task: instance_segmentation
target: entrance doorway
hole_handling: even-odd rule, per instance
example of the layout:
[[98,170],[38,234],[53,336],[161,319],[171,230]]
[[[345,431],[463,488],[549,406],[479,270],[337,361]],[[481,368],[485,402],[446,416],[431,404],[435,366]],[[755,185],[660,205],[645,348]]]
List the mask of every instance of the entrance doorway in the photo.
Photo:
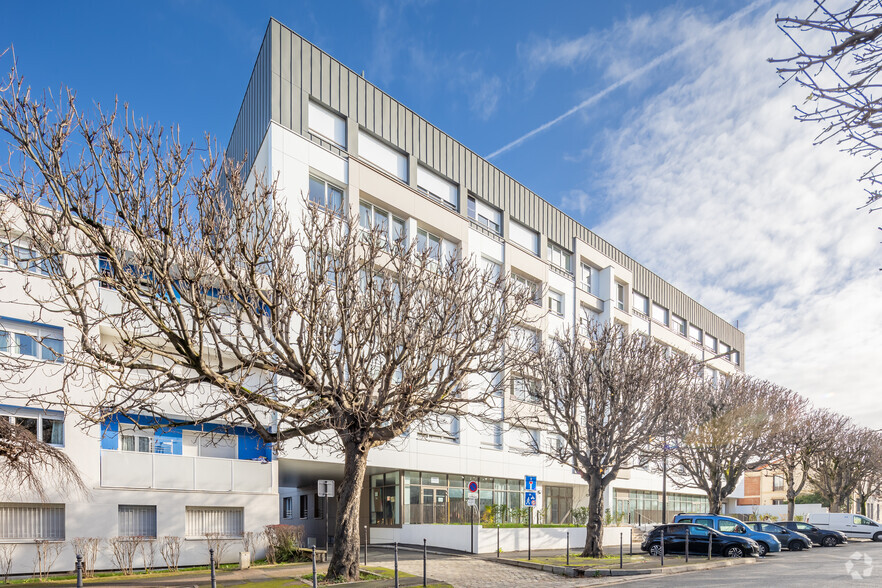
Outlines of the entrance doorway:
[[422,492],[423,517],[422,522],[425,524],[448,524],[448,488],[439,488],[423,487]]

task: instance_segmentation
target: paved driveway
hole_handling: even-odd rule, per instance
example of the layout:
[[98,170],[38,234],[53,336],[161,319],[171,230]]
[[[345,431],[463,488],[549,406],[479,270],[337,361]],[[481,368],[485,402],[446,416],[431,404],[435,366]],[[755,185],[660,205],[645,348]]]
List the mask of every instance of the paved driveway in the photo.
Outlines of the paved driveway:
[[790,553],[786,551],[766,557],[755,565],[741,566],[630,581],[626,585],[662,587],[750,586],[764,586],[778,588],[803,588],[808,586],[812,588],[850,586],[861,587],[882,586],[882,544],[865,541],[854,541],[846,545],[830,548],[816,547],[808,551]]

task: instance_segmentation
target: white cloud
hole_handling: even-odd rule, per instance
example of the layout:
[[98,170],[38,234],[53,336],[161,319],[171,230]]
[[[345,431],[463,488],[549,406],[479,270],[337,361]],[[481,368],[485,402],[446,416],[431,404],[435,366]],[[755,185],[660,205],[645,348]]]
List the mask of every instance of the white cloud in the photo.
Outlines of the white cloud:
[[[812,139],[820,129],[794,122],[792,104],[805,94],[797,86],[781,88],[767,57],[786,54],[794,49],[774,25],[775,13],[793,12],[777,5],[725,29],[694,50],[678,55],[667,87],[638,107],[620,128],[609,130],[604,139],[605,191],[611,207],[596,231],[729,321],[738,320],[747,340],[746,360],[749,372],[797,390],[819,405],[831,407],[872,426],[882,426],[882,404],[876,400],[882,375],[879,340],[882,333],[882,275],[878,270],[882,251],[876,226],[880,219],[855,210],[865,199],[857,180],[866,163],[838,152],[833,145],[812,146]],[[694,26],[712,26],[699,15],[685,15]],[[580,204],[571,193],[570,208],[582,211],[591,204]],[[642,30],[642,20],[637,20],[634,30]]]

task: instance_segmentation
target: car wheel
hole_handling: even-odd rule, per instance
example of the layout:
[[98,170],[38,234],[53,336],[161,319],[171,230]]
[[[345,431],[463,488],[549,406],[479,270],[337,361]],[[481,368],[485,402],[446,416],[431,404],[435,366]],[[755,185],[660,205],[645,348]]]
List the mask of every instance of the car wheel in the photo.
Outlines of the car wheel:
[[827,536],[825,537],[824,537],[821,543],[824,547],[833,547],[837,545],[837,541],[835,537],[831,536]]
[[878,533],[873,536],[873,541],[876,542],[882,541],[882,533]]
[[789,550],[792,551],[799,551],[803,550],[804,546],[802,542],[800,541],[792,541],[789,545]]
[[758,545],[759,549],[758,553],[759,557],[763,557],[767,554],[769,550],[767,545],[759,541]]
[[661,545],[659,544],[654,544],[650,546],[649,550],[649,554],[652,556],[656,556],[656,557],[660,556],[662,552]]
[[733,558],[743,558],[744,554],[743,550],[739,547],[734,546],[727,549],[725,553],[726,557]]

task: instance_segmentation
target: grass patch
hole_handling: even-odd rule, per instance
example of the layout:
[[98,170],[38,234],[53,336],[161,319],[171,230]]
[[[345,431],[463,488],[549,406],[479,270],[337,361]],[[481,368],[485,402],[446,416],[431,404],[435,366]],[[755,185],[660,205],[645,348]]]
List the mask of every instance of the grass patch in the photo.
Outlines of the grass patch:
[[[614,564],[617,565],[619,561],[619,555],[608,555],[601,558],[593,558],[576,556],[571,554],[569,560],[569,567],[606,567]],[[527,561],[544,565],[567,566],[567,559],[565,554],[558,556],[549,556],[533,557],[529,561],[525,558],[519,558],[518,561]],[[646,557],[642,555],[624,555],[622,559],[624,564],[642,563],[646,561]]]
[[[360,581],[365,581],[383,579],[390,579],[394,578],[394,570],[382,567],[371,566],[367,567],[360,567]],[[318,584],[323,585],[343,584],[342,580],[332,581],[326,579],[326,574],[317,573]],[[312,574],[307,574],[299,577],[308,584],[311,584],[313,576]],[[416,576],[399,571],[399,578],[411,578]],[[263,584],[258,585],[263,586]]]

